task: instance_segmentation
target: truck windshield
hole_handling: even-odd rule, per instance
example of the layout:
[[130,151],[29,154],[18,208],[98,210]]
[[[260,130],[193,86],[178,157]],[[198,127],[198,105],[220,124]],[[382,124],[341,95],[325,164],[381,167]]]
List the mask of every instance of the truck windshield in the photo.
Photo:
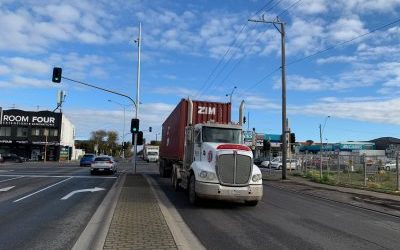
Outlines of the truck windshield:
[[202,136],[203,142],[207,142],[226,143],[230,143],[241,144],[241,132],[243,132],[239,129],[224,128],[208,127],[203,127],[202,130]]
[[158,155],[158,152],[148,152],[148,155]]

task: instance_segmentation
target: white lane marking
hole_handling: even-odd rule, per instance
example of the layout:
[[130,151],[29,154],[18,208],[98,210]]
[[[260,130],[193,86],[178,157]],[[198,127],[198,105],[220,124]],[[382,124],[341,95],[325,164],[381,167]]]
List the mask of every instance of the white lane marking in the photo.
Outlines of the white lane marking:
[[61,181],[51,185],[47,187],[37,191],[31,194],[25,196],[21,198],[14,201],[12,202],[18,202],[34,195],[41,192],[46,190],[57,185],[69,180],[73,178],[74,177],[70,177],[70,178],[65,179]]
[[16,186],[11,186],[9,187],[8,187],[0,189],[0,192],[5,192],[10,190]]
[[91,189],[86,189],[76,190],[71,192],[67,195],[61,198],[61,200],[66,200],[75,194],[83,192],[92,192],[92,193],[94,192],[106,190],[104,188],[100,188],[96,187]]
[[[0,181],[0,183],[3,182],[4,182],[17,179],[23,178],[25,176],[19,176],[17,177],[3,180]],[[4,175],[7,176],[9,175]]]
[[119,178],[116,176],[107,176],[103,177],[99,176],[80,176],[62,175],[41,175],[27,175],[23,174],[17,175],[18,174],[11,175],[0,175],[0,177],[16,177],[39,178],[64,178],[68,177],[79,178],[101,178],[110,179],[114,179]]

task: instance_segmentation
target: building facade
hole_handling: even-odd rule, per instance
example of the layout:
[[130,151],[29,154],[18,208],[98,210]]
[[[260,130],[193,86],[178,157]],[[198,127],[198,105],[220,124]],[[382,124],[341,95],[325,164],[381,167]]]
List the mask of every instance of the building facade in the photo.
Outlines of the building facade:
[[40,161],[45,159],[49,161],[70,160],[74,151],[74,147],[75,129],[73,124],[61,113],[57,113],[49,111],[25,111],[16,109],[0,110],[0,154],[4,154],[13,153],[32,161]]

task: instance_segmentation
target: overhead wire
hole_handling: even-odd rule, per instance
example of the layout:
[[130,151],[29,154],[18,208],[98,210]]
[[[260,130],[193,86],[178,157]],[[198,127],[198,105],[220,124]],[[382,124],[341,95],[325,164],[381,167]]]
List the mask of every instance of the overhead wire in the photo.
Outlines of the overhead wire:
[[[244,29],[248,27],[248,23],[246,22],[242,27],[240,31],[236,36],[234,40],[230,45],[228,49],[224,54],[217,64],[213,69],[206,79],[206,80],[203,84],[203,86],[200,90],[196,96],[196,98],[200,95],[207,89],[211,86],[212,86],[213,81],[218,78],[221,73],[218,73],[214,80],[210,82],[209,81],[220,66],[224,60],[225,58],[236,44],[241,34],[243,33]],[[264,11],[264,9],[274,2],[274,0],[271,0],[261,8],[253,14],[251,16],[257,15],[258,14]],[[234,55],[234,53],[233,52],[231,56],[225,64],[226,65],[231,61]],[[219,71],[222,72],[226,67],[227,66],[223,66],[222,70]],[[244,40],[243,40],[239,47],[241,47],[244,42]],[[276,7],[276,3],[275,5],[270,8],[270,9]],[[279,3],[281,1],[283,0],[281,0],[277,2]]]
[[399,22],[400,22],[400,18],[390,22],[377,27],[371,30],[370,31],[357,36],[350,39],[336,44],[332,46],[322,50],[316,52],[312,54],[296,60],[290,62],[285,65],[287,66],[292,65],[298,63],[307,59],[323,53],[349,43],[363,37],[373,33],[377,31],[393,25]]
[[284,12],[288,13],[288,11],[296,5],[300,3],[302,0],[297,0],[297,1],[292,3],[289,7],[280,12],[277,16],[282,16]]
[[[312,54],[296,60],[290,62],[285,65],[285,66],[289,66],[303,61],[310,58],[326,52],[349,43],[363,37],[390,26],[399,22],[400,22],[400,18],[395,19],[395,20],[377,27],[367,32],[355,37],[345,41],[338,43],[337,44],[322,50],[316,52]],[[248,91],[259,85],[261,83],[266,79],[282,68],[280,67],[279,67],[269,73],[262,78],[249,88],[245,90]]]

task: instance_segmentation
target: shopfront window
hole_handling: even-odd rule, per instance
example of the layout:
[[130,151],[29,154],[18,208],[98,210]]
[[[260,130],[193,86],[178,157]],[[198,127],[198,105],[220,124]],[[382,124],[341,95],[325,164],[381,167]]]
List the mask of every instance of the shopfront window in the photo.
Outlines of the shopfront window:
[[32,128],[32,136],[40,136],[40,129],[38,128]]
[[0,136],[11,136],[11,127],[0,127]]
[[28,128],[22,127],[18,127],[17,130],[17,137],[27,137],[28,135]]
[[58,135],[58,130],[56,129],[50,129],[49,134],[49,136],[57,137]]

